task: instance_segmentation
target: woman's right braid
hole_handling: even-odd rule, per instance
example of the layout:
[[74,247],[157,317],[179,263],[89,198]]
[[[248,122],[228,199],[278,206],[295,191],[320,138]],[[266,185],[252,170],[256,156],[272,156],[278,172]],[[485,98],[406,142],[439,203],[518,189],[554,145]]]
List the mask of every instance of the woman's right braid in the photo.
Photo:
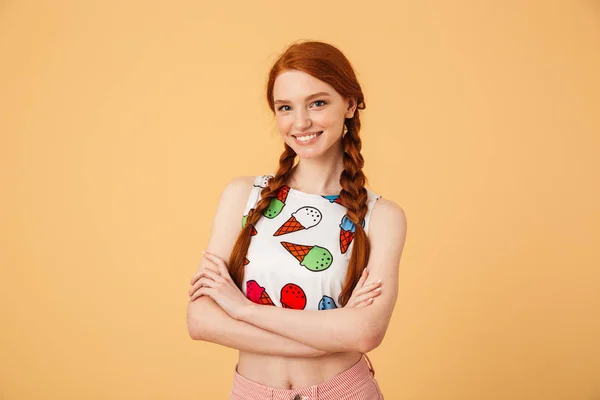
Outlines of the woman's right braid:
[[257,203],[255,207],[249,210],[245,224],[238,237],[241,242],[240,248],[234,247],[229,262],[230,274],[237,286],[242,290],[241,286],[244,276],[244,261],[251,241],[253,228],[261,218],[264,212],[269,206],[272,200],[276,198],[280,190],[287,182],[295,161],[296,153],[289,145],[284,144],[285,148],[279,160],[279,168],[275,175],[268,180],[266,187],[263,188],[260,193],[261,198]]
[[289,145],[285,144],[285,149],[279,160],[279,168],[275,175],[267,181],[267,186],[262,189],[260,194],[261,198],[253,209],[249,213],[247,221],[248,224],[255,225],[258,221],[264,212],[269,206],[272,199],[276,198],[279,191],[287,182],[295,160],[296,154],[294,150]]

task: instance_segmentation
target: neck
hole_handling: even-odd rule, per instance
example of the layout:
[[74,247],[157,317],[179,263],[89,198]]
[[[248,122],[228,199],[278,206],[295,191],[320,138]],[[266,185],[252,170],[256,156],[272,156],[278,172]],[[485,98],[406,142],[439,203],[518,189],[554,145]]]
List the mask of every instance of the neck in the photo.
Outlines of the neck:
[[304,192],[316,194],[336,194],[341,190],[341,186],[339,182],[341,173],[344,169],[343,164],[343,145],[341,140],[332,145],[328,151],[319,157],[315,158],[301,158],[296,166],[292,168],[291,176],[288,183],[293,188]]

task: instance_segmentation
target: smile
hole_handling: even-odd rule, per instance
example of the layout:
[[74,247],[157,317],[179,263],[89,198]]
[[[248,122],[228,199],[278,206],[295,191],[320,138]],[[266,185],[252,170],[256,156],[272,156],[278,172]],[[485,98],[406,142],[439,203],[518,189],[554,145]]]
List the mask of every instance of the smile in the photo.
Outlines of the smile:
[[300,136],[296,136],[292,135],[296,141],[297,142],[303,144],[309,144],[314,142],[323,132],[324,131],[321,131],[316,133],[305,135]]

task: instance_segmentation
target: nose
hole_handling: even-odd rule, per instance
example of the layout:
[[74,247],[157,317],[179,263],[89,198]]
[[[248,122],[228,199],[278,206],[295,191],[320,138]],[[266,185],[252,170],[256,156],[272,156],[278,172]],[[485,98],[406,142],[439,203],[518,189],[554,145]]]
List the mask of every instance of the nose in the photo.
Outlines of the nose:
[[312,123],[309,117],[309,114],[304,110],[300,109],[300,110],[296,112],[294,120],[294,127],[296,132],[301,132],[305,130],[309,127],[310,127]]

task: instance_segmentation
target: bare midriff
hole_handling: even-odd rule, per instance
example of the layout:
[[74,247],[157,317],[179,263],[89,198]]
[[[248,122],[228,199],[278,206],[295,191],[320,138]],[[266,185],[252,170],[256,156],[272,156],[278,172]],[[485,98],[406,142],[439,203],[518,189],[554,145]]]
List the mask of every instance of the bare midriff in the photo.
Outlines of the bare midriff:
[[361,360],[362,354],[358,352],[346,352],[329,354],[325,356],[304,358],[300,357],[284,357],[240,351],[236,372],[248,379],[266,386],[283,389],[296,389],[319,384],[348,369]]

